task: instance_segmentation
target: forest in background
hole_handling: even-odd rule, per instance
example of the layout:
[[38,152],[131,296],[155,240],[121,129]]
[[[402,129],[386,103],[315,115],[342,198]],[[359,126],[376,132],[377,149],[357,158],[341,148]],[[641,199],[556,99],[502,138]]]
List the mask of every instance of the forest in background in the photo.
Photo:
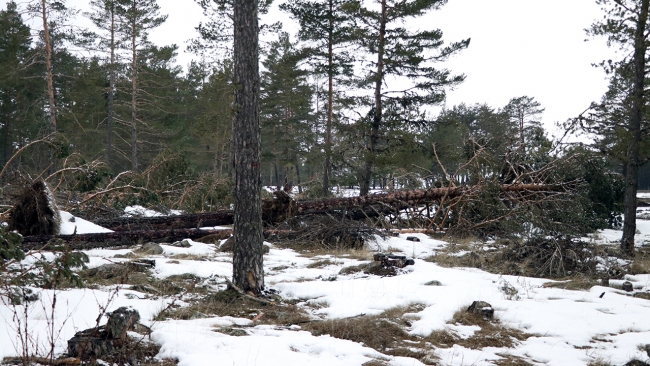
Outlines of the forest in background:
[[[621,65],[609,64],[612,80],[610,91],[584,114],[566,123],[567,130],[602,131],[591,145],[564,143],[550,139],[540,124],[544,108],[533,96],[515,96],[504,106],[462,104],[431,113],[444,101],[446,92],[463,81],[465,76],[444,69],[444,61],[470,46],[470,39],[445,42],[439,29],[417,30],[404,27],[402,21],[422,16],[444,5],[444,1],[404,2],[382,1],[372,4],[351,0],[294,1],[279,6],[301,25],[295,36],[283,31],[281,24],[262,24],[260,31],[273,41],[263,44],[260,93],[262,148],[262,184],[279,189],[293,187],[305,198],[327,197],[341,187],[358,187],[363,195],[374,189],[408,189],[470,185],[529,183],[574,184],[575,199],[592,203],[575,205],[575,200],[566,200],[593,228],[620,224],[625,158],[626,137],[620,128],[603,129],[603,121],[624,120],[628,114],[620,105],[632,78]],[[134,204],[195,212],[227,208],[231,202],[230,132],[232,124],[232,4],[226,1],[199,1],[210,21],[196,25],[199,37],[191,40],[189,50],[197,56],[185,71],[175,61],[179,46],[152,44],[147,35],[166,20],[155,0],[92,0],[88,14],[74,10],[61,1],[8,2],[0,14],[0,156],[3,168],[1,179],[8,183],[42,177],[70,204],[96,203],[115,210]],[[650,170],[641,168],[639,176],[640,189],[650,187]],[[81,30],[74,25],[79,16],[89,18],[96,27]],[[489,221],[490,200],[484,197],[485,209],[476,208],[476,216]],[[264,14],[272,4],[260,1],[260,12]]]

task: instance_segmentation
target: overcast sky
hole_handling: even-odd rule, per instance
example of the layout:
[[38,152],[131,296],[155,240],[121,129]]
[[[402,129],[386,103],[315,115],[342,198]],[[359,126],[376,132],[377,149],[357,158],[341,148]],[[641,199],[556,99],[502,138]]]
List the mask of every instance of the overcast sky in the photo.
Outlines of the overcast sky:
[[[607,83],[603,71],[590,65],[602,60],[615,57],[613,51],[607,48],[603,39],[591,39],[586,42],[585,28],[603,15],[594,0],[450,0],[442,9],[426,15],[419,21],[408,24],[421,28],[440,28],[444,33],[444,39],[448,42],[471,38],[470,47],[444,65],[456,73],[464,73],[467,77],[466,81],[454,91],[449,92],[446,104],[450,107],[460,103],[486,103],[494,107],[503,107],[511,98],[525,95],[535,97],[546,109],[543,119],[545,125],[550,131],[555,122],[576,116],[586,108],[591,101],[599,100],[606,88]],[[185,67],[194,56],[184,52],[187,40],[196,36],[195,28],[203,18],[200,7],[192,0],[158,0],[164,14],[169,14],[168,21],[152,33],[151,40],[159,45],[178,44],[180,53],[177,61]],[[290,30],[297,28],[287,17],[276,10],[269,15],[273,20],[280,19],[285,23],[285,29]],[[85,9],[88,0],[68,0],[69,5]],[[0,0],[4,9],[8,0]]]

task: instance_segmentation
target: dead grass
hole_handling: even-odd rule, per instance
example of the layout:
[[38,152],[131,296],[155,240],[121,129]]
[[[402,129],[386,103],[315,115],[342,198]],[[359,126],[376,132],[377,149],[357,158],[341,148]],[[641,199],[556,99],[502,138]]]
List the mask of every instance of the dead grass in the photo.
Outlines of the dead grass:
[[643,247],[638,249],[635,256],[632,261],[629,265],[628,273],[633,275],[644,274],[650,274],[650,247]]
[[305,267],[310,268],[322,268],[326,267],[330,265],[334,265],[336,263],[329,259],[324,259],[326,260],[322,260],[311,263]]
[[290,248],[296,251],[304,257],[311,258],[319,256],[331,256],[334,258],[341,258],[361,260],[372,260],[373,253],[369,248],[365,247],[357,249],[345,248],[321,248],[310,245],[298,245],[284,246],[279,243],[276,243],[277,246]]
[[501,359],[494,361],[494,364],[500,366],[529,366],[527,365],[533,366],[533,364],[521,357],[509,354],[501,353],[497,353],[498,356],[502,357]]
[[192,254],[180,253],[182,254],[177,254],[169,256],[170,259],[181,260],[201,261],[205,261],[209,260],[209,257],[204,255],[200,255]]
[[156,320],[163,320],[167,318],[188,320],[189,319],[202,318],[210,316],[228,316],[252,319],[257,317],[256,324],[291,325],[305,322],[311,320],[311,316],[303,309],[293,304],[285,304],[281,303],[274,305],[266,305],[244,297],[235,291],[231,290],[226,290],[210,294],[200,299],[190,300],[191,305],[186,307],[171,308],[163,311],[156,316]]
[[578,276],[568,280],[560,282],[550,282],[544,283],[542,287],[549,288],[556,288],[570,290],[579,290],[586,291],[590,289],[594,286],[600,285],[599,281],[591,278]]

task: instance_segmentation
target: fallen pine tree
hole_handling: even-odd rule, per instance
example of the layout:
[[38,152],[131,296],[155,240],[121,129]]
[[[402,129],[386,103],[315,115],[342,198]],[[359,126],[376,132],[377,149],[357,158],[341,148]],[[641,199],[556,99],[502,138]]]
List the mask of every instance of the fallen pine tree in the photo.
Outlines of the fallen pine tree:
[[[295,201],[281,191],[276,192],[276,198],[272,200],[265,200],[263,206],[263,220],[270,224],[275,224],[293,216],[330,214],[339,215],[344,215],[348,218],[355,220],[389,214],[411,207],[438,202],[476,193],[481,190],[482,186],[463,186],[459,187],[425,189],[373,194],[362,196],[316,200]],[[117,231],[142,230],[166,230],[174,228],[195,228],[207,226],[229,225],[233,223],[234,213],[231,209],[213,212],[153,217],[142,217],[120,218],[97,221],[98,225]],[[501,192],[557,192],[566,189],[561,185],[527,184],[500,185]]]

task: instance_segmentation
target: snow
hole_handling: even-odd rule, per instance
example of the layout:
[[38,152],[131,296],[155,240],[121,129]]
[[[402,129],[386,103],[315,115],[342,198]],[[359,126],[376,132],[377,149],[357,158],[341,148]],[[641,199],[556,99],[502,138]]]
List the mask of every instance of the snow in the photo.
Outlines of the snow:
[[[409,314],[411,325],[408,330],[411,334],[425,336],[434,331],[446,329],[462,338],[470,337],[481,328],[448,323],[455,312],[478,300],[490,302],[500,323],[535,335],[512,348],[467,349],[458,345],[434,350],[442,365],[491,365],[504,354],[518,356],[534,364],[557,365],[585,365],[597,359],[621,365],[633,358],[648,359],[637,346],[650,343],[650,301],[632,297],[617,288],[624,280],[611,280],[612,287],[593,286],[589,291],[574,291],[542,286],[548,279],[497,275],[473,268],[445,268],[424,260],[448,244],[416,232],[383,239],[377,237],[370,250],[406,255],[415,259],[415,264],[407,267],[397,276],[385,277],[363,274],[340,275],[340,268],[369,262],[335,254],[306,257],[293,250],[273,247],[264,258],[266,284],[277,291],[284,298],[318,306],[309,308],[313,316],[328,319],[377,314],[394,307],[421,304],[422,310]],[[388,356],[358,343],[325,335],[315,336],[295,326],[254,325],[251,319],[224,317],[184,320],[153,321],[154,316],[171,302],[172,298],[143,296],[122,286],[56,291],[57,303],[54,316],[56,354],[66,352],[66,342],[77,331],[94,326],[101,308],[111,311],[121,306],[131,306],[140,312],[143,324],[153,327],[152,340],[162,345],[158,358],[177,358],[180,366],[214,365],[215,360],[227,365],[360,365],[377,357],[393,365],[422,365],[419,361],[409,358]],[[184,248],[163,244],[163,254],[145,256],[157,262],[152,274],[157,278],[186,273],[209,279],[214,288],[222,288],[226,278],[232,275],[232,254],[216,252],[216,246],[189,240],[190,247]],[[55,291],[34,288],[41,298],[26,309],[32,349],[47,350],[51,303]],[[26,308],[8,306],[6,299],[0,303],[0,358],[18,354],[20,347],[16,325]],[[113,256],[129,253],[131,249],[95,249],[85,251],[90,259],[89,267],[126,260]],[[70,223],[70,213],[62,213],[66,232],[102,232],[106,230],[79,218]],[[650,291],[650,274],[625,277],[632,282],[636,291]],[[621,231],[605,230],[590,239],[605,244],[620,239]],[[248,336],[237,337],[215,332],[216,327],[237,326],[245,330]],[[640,246],[650,235],[650,221],[638,220]],[[517,290],[517,296],[506,295],[501,289],[505,285]],[[308,268],[311,263],[328,260],[330,264],[317,268]],[[441,281],[442,286],[424,286],[431,280]],[[406,241],[407,236],[417,236],[421,242]],[[24,263],[33,263],[36,259],[29,255]],[[45,258],[51,260],[52,254],[45,254]]]
[[73,215],[68,212],[64,211],[60,211],[61,220],[61,224],[59,233],[62,235],[80,234],[97,233],[112,232],[112,230],[107,229],[95,224],[91,222],[78,217],[74,217]]

